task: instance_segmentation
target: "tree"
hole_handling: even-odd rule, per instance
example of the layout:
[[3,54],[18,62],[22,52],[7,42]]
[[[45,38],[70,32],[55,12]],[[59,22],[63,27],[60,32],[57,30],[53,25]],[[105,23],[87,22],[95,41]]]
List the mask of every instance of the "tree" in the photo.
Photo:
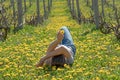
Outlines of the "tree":
[[36,12],[37,10],[37,24],[41,23],[40,19],[41,21],[40,16],[40,1],[38,0],[36,2],[37,6],[36,10],[37,8]]
[[78,22],[81,23],[81,17],[80,19],[81,15],[79,3],[79,0],[76,0],[76,3],[78,15]]
[[74,20],[75,16],[75,11],[74,4],[74,0],[72,0],[72,5],[71,10],[73,18]]
[[101,0],[101,5],[102,3],[101,7],[102,5],[102,17],[104,17],[104,0]]
[[52,8],[52,0],[50,0],[50,5]]
[[49,13],[51,8],[50,4],[50,0],[48,0],[48,11]]
[[71,0],[68,0],[68,5],[71,12]]
[[86,0],[86,5],[89,6],[90,5],[89,2],[90,4],[89,0]]
[[15,19],[16,14],[15,13],[15,4],[14,0],[11,0],[12,5],[11,3],[11,5],[13,10],[13,18]]
[[12,5],[12,0],[10,0],[10,8]]
[[92,0],[92,4],[91,8],[93,11],[94,6],[93,2],[94,4],[94,0]]
[[29,0],[29,7],[31,7],[32,3],[31,4],[31,0]]
[[47,19],[47,12],[46,7],[45,0],[43,0],[43,4],[44,10],[44,18]]
[[97,30],[99,27],[99,11],[98,4],[98,0],[93,0],[93,6],[94,16],[96,27]]
[[24,12],[26,12],[26,0],[24,0]]
[[113,11],[115,8],[115,0],[113,0]]
[[22,0],[17,0],[17,4],[18,14],[18,24],[16,28],[15,27],[14,32],[18,31],[18,30],[23,28],[23,13],[22,4]]

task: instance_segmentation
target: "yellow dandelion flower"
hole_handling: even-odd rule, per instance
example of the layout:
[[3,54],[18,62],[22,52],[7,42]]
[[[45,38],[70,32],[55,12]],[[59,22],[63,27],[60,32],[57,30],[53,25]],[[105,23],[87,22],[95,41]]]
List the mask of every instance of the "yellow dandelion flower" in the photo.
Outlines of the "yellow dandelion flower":
[[106,74],[110,74],[110,72],[108,71],[106,71]]
[[58,80],[54,77],[53,76],[51,80]]
[[116,50],[120,50],[120,47],[117,47]]
[[0,52],[2,52],[2,48],[0,48]]
[[56,66],[52,66],[52,70],[56,70]]
[[64,30],[60,30],[60,33],[63,34],[64,34]]
[[77,73],[82,72],[83,72],[83,68],[78,69],[76,72],[79,72]]
[[67,78],[69,78],[69,76],[64,76]]
[[9,62],[9,61],[6,57],[4,60],[5,62]]
[[43,67],[39,67],[36,69],[43,69]]
[[58,71],[62,71],[64,69],[58,68],[57,69]]
[[4,77],[9,76],[11,75],[8,73],[3,75]]
[[29,65],[25,65],[26,68],[31,68],[33,67]]
[[92,74],[92,72],[86,72],[84,75],[86,76]]
[[70,66],[66,64],[64,64],[65,69],[66,68],[70,68]]
[[39,79],[43,78],[43,76],[38,76]]
[[10,66],[9,65],[5,65],[5,67],[7,70]]
[[44,77],[47,77],[51,74],[45,74]]
[[3,62],[0,62],[0,66],[3,65]]
[[10,74],[14,77],[18,75],[16,73],[12,73]]
[[64,80],[61,78],[57,78],[57,80]]
[[105,71],[101,69],[102,70],[97,71],[100,73],[104,73]]
[[0,68],[0,72],[5,71],[5,68],[1,69]]
[[18,70],[19,73],[22,73],[22,70]]
[[73,77],[74,76],[70,75],[69,78],[72,79]]
[[100,80],[100,78],[98,77],[96,77],[96,80]]

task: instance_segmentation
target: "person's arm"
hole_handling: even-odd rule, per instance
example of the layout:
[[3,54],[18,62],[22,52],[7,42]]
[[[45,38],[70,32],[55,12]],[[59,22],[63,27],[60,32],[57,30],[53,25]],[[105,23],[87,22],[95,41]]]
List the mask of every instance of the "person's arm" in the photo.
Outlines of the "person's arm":
[[52,51],[57,47],[60,42],[61,41],[58,41],[57,39],[53,41],[49,46],[47,52],[51,52]]
[[61,32],[60,34],[60,30],[57,35],[56,41],[55,39],[49,46],[47,52],[50,52],[54,50],[62,40],[64,36]]

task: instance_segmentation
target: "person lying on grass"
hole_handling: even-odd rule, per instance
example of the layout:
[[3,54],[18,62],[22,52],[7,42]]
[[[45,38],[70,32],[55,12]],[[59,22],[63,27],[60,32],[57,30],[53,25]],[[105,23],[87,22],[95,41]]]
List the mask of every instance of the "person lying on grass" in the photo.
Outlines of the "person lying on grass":
[[63,26],[58,32],[56,38],[57,39],[53,41],[49,46],[45,56],[44,55],[36,65],[36,67],[42,67],[43,65],[43,64],[51,66],[64,66],[64,64],[68,64],[69,65],[73,64],[74,60],[74,57],[76,52],[76,48],[73,42],[73,40],[69,30],[66,26]]

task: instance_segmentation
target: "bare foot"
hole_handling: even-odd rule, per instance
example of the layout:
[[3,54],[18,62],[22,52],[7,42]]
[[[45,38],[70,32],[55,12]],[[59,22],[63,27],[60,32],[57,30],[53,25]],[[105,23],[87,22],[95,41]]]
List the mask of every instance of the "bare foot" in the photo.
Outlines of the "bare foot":
[[40,60],[36,65],[36,67],[42,67],[44,63],[44,59],[42,57]]

